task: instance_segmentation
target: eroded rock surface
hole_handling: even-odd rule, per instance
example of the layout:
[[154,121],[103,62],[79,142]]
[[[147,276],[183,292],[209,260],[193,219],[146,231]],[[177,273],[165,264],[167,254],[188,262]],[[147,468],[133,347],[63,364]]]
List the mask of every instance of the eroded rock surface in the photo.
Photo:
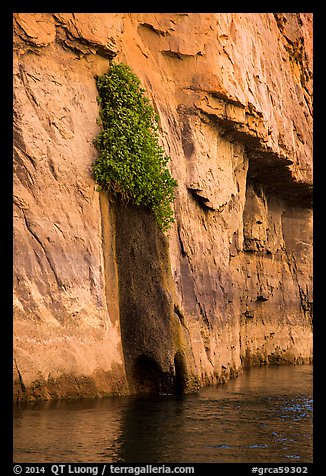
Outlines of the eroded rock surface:
[[[185,13],[161,14],[14,14],[14,314],[15,399],[97,396],[143,391],[193,390],[206,383],[225,381],[248,365],[311,362],[312,354],[312,15],[308,14],[189,14]],[[167,238],[160,234],[146,212],[112,204],[104,194],[98,192],[92,176],[92,164],[97,154],[92,141],[98,132],[95,75],[106,72],[112,59],[129,64],[141,80],[160,117],[161,143],[171,159],[170,168],[179,185],[174,205],[176,220]]]

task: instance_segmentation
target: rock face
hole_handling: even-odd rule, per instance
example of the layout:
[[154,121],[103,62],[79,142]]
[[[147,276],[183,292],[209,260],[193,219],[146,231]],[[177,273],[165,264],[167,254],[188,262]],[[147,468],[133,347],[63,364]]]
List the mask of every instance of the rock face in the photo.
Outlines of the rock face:
[[[107,395],[149,391],[191,391],[205,384],[225,381],[249,365],[312,362],[312,16],[308,14],[188,14],[184,13],[162,14],[21,14],[14,16],[14,399],[62,398]],[[112,202],[103,192],[99,193],[91,173],[96,154],[92,141],[98,132],[95,75],[107,71],[112,59],[129,64],[142,82],[160,118],[161,142],[170,159],[170,170],[179,183],[174,204],[176,220],[167,238],[159,231],[146,211]]]

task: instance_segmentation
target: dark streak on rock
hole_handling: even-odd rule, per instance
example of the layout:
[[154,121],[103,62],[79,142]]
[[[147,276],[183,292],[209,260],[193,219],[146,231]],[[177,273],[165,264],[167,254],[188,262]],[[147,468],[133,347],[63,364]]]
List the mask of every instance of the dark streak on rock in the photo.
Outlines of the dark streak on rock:
[[21,373],[18,367],[16,359],[14,359],[15,366],[17,371],[20,385],[23,393],[26,393],[26,387],[23,380]]
[[180,230],[180,226],[178,223],[177,229],[178,237],[180,246],[181,254],[184,258],[185,257],[187,256],[187,252],[185,250],[182,238],[181,237]]

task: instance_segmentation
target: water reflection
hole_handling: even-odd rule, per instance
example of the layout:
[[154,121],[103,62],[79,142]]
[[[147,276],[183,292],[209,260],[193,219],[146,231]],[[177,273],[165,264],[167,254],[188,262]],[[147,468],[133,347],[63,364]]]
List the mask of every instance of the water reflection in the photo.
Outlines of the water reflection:
[[124,407],[124,400],[119,398],[112,398],[107,401],[91,400],[70,401],[37,403],[19,406],[14,412],[14,452],[20,461],[33,462],[55,462],[59,460],[65,462],[84,461],[93,461],[95,448],[107,445],[113,445],[121,431],[122,412]]
[[[122,412],[121,432],[115,442],[114,447],[120,449],[116,455],[116,461],[121,462],[133,462],[146,463],[146,461],[164,462],[172,461],[176,454],[182,455],[184,451],[183,444],[183,435],[185,431],[186,421],[184,414],[185,409],[183,397],[176,397],[164,396],[159,399],[152,397],[141,397],[130,400]],[[112,447],[108,446],[101,455],[107,460],[113,457],[112,451]]]
[[198,394],[186,396],[136,397],[127,397],[69,402],[53,402],[23,405],[16,408],[14,414],[14,456],[16,462],[105,462],[150,463],[231,462],[312,462],[312,366],[306,366],[253,369],[223,386],[203,388]]

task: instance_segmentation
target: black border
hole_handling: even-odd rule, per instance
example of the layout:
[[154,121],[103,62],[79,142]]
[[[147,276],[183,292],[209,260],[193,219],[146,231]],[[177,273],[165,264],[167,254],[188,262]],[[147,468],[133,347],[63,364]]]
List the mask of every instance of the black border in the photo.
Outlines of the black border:
[[127,12],[134,13],[166,13],[179,11],[193,13],[228,13],[232,12],[245,13],[265,13],[272,12],[293,13],[297,12],[304,13],[311,13],[317,10],[318,1],[307,1],[303,0],[291,1],[288,0],[271,2],[236,0],[221,2],[169,1],[154,2],[148,3],[148,2],[120,0],[119,2],[96,2],[86,3],[78,1],[72,2],[63,1],[40,3],[42,2],[27,2],[23,0],[13,2],[7,6],[11,13],[15,12],[28,13],[39,12],[50,13],[54,11],[59,12],[68,12],[66,11],[93,13],[123,13]]
[[[13,337],[12,312],[13,290],[13,221],[12,206],[13,184],[12,149],[13,90],[12,85],[12,64],[13,60],[12,47],[12,14],[16,12],[41,12],[64,11],[106,13],[142,12],[161,13],[180,11],[192,12],[223,13],[234,12],[242,13],[287,12],[314,13],[314,95],[316,99],[314,107],[314,280],[314,452],[314,463],[309,465],[309,474],[321,474],[317,468],[322,465],[323,443],[322,406],[321,387],[324,382],[322,359],[323,334],[321,330],[322,314],[321,288],[323,281],[323,266],[321,258],[323,254],[321,249],[323,220],[321,198],[324,176],[319,169],[324,158],[322,154],[323,150],[318,142],[323,128],[321,116],[322,109],[320,97],[324,82],[322,76],[322,57],[324,50],[321,45],[323,28],[320,2],[296,1],[261,2],[229,1],[223,4],[218,2],[214,3],[193,2],[153,3],[149,12],[149,4],[138,2],[119,2],[115,5],[104,2],[97,5],[93,2],[89,5],[78,2],[64,2],[42,3],[21,1],[8,4],[1,2],[0,9],[0,27],[2,58],[1,90],[2,94],[1,128],[2,164],[1,208],[1,224],[2,224],[0,249],[2,266],[4,270],[1,291],[4,301],[2,308],[2,341],[0,347],[1,391],[0,389],[2,415],[0,428],[2,433],[0,466],[2,474],[12,475],[13,448],[12,419],[13,397],[12,383]],[[223,475],[227,470],[239,475],[251,474],[252,463],[208,463],[206,464],[196,464],[196,473],[212,469]],[[284,464],[258,464],[263,467],[274,467],[285,466]],[[111,12],[106,9],[111,6]],[[97,465],[90,462],[92,466]]]
[[12,206],[13,186],[12,141],[13,92],[12,85],[12,63],[13,59],[12,46],[12,22],[11,15],[6,10],[3,14],[1,5],[1,24],[0,31],[3,56],[3,63],[1,76],[2,108],[0,117],[1,123],[2,168],[1,179],[1,230],[0,234],[1,240],[0,249],[3,279],[1,289],[1,293],[4,303],[1,312],[1,321],[2,326],[0,352],[1,384],[0,391],[1,401],[0,405],[1,411],[1,437],[2,455],[0,466],[4,467],[3,474],[12,474],[12,467],[10,457],[12,458],[12,441],[13,437],[12,422],[13,378],[13,330],[12,313],[13,291],[13,210]]

